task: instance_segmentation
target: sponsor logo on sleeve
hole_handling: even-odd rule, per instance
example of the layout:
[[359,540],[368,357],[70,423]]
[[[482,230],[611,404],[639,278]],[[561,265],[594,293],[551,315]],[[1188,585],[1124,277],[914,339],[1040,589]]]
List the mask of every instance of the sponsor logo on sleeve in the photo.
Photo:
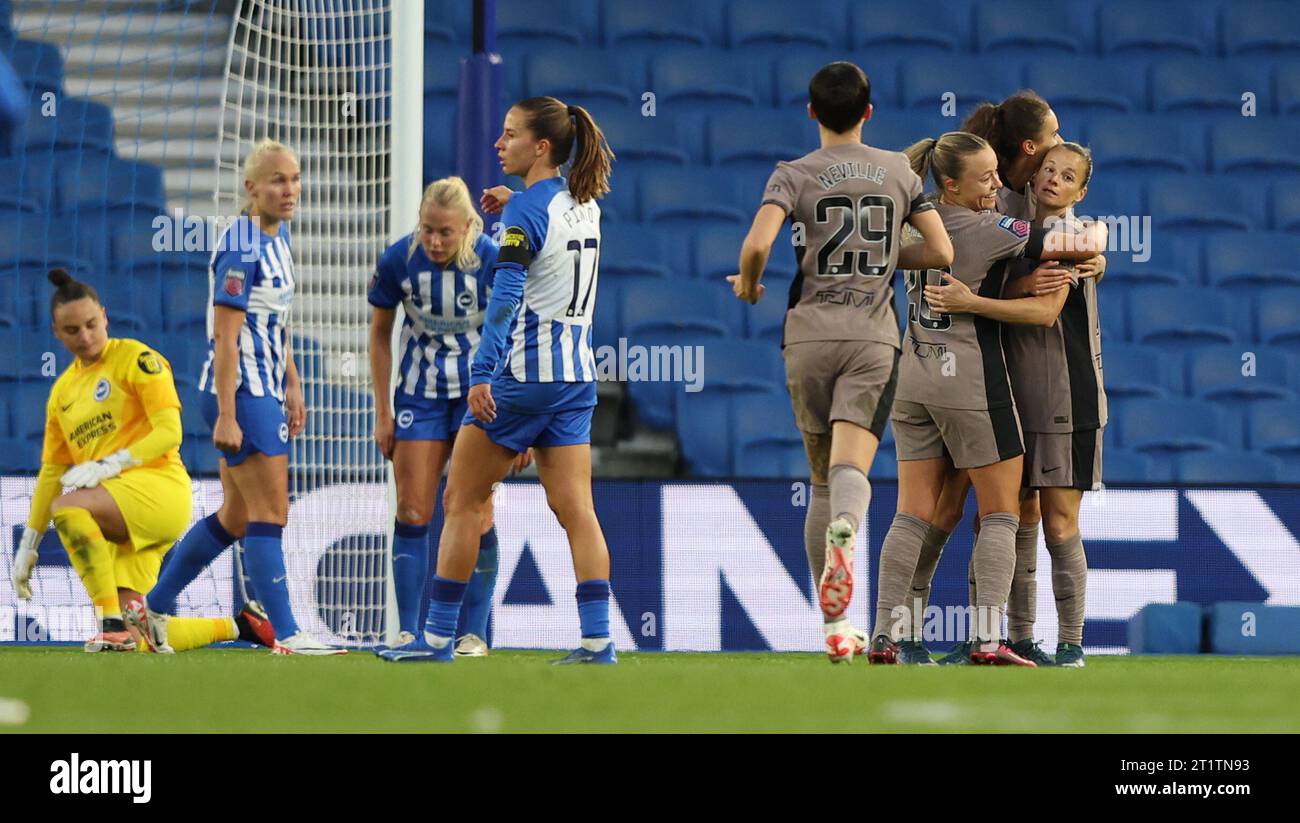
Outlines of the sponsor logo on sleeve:
[[225,269],[222,275],[223,283],[223,289],[229,296],[234,297],[240,296],[244,293],[246,274],[242,269],[234,268]]
[[502,238],[501,245],[502,248],[514,248],[524,250],[528,250],[530,247],[527,235],[521,227],[515,226],[511,226],[506,229]]
[[1030,225],[1027,221],[1018,219],[1011,217],[1002,217],[998,222],[998,226],[1018,238],[1024,238],[1028,236],[1030,232]]
[[140,369],[147,374],[152,375],[156,375],[161,373],[163,368],[155,353],[151,351],[145,351],[140,354],[137,359],[137,364]]

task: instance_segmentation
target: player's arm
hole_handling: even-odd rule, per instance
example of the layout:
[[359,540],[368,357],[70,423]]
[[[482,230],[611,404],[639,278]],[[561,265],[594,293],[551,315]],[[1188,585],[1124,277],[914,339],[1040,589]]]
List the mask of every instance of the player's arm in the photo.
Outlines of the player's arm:
[[771,249],[786,218],[786,212],[782,206],[774,203],[764,203],[759,209],[748,233],[742,244],[739,260],[739,274],[728,277],[736,296],[752,305],[760,298],[765,290],[759,283],[771,253]]
[[1076,231],[1068,226],[1063,220],[1049,228],[1033,227],[1025,253],[1027,257],[1073,262],[1084,261],[1104,253],[1108,242],[1108,227],[1103,221],[1091,221],[1084,223],[1081,229]]
[[11,570],[11,580],[18,598],[26,600],[31,599],[30,577],[38,559],[37,549],[49,523],[51,505],[62,491],[61,476],[74,461],[60,426],[52,413],[47,412],[41,468],[37,478],[30,506],[29,517],[20,539],[18,550],[15,555]]
[[913,271],[931,269],[941,269],[951,265],[954,254],[951,240],[938,212],[932,206],[922,210],[914,210],[907,218],[908,223],[920,233],[924,242],[905,245],[899,251],[897,269]]
[[213,366],[218,408],[218,415],[213,434],[214,442],[219,449],[228,452],[237,452],[242,444],[242,432],[236,420],[236,396],[238,376],[239,337],[246,318],[245,310],[218,304],[214,309],[214,359]]
[[[1000,299],[984,297],[973,293],[968,286],[948,273],[943,273],[943,285],[927,285],[924,290],[924,298],[933,311],[949,314],[977,314],[1002,322],[1017,324],[1051,326],[1056,320],[1068,295],[1068,289],[1059,289],[1049,294],[1011,299]],[[1055,266],[1050,262],[1042,264],[1039,268]]]
[[304,430],[306,417],[304,397],[300,375],[297,368],[292,347],[292,336],[287,327],[284,331],[285,337],[285,352],[286,364],[285,387],[285,403],[286,421],[289,426],[289,437],[295,437]]
[[480,333],[480,342],[470,367],[470,389],[466,399],[472,414],[482,422],[491,422],[496,416],[495,402],[491,393],[491,383],[501,364],[506,336],[522,301],[528,269],[540,244],[525,226],[523,218],[509,206],[504,218],[507,223],[492,271],[492,292],[489,299]]
[[369,335],[369,363],[376,414],[375,439],[385,457],[391,459],[393,449],[394,423],[391,382],[392,356],[392,334],[395,323],[395,309],[375,306],[372,311]]

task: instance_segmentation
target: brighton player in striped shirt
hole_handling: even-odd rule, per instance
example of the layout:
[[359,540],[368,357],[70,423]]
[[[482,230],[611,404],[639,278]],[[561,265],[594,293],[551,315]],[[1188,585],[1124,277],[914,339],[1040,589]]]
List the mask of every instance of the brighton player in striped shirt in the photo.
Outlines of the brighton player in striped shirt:
[[282,143],[263,139],[251,151],[244,164],[245,207],[221,238],[211,260],[208,317],[209,353],[199,376],[205,416],[213,426],[213,443],[221,454],[222,507],[189,530],[149,598],[149,625],[155,646],[168,648],[168,622],[180,591],[237,539],[243,541],[247,573],[273,627],[275,652],[318,655],[343,653],[299,630],[290,605],[281,538],[288,516],[287,456],[289,439],[304,430],[306,414],[301,383],[291,352],[288,322],[296,278],[288,224],[295,214],[302,184],[297,155]]
[[1001,614],[1011,587],[1024,448],[1003,352],[999,322],[1051,325],[1064,301],[1059,294],[1000,300],[1010,263],[1020,257],[1080,260],[1094,256],[1105,244],[1105,226],[1096,224],[1080,235],[1048,230],[991,211],[1000,185],[996,155],[983,138],[958,131],[912,145],[906,152],[918,175],[931,168],[939,193],[936,206],[953,241],[954,261],[949,269],[908,273],[909,314],[893,415],[899,462],[899,500],[897,513],[882,546],[874,637],[897,641],[909,587],[946,478],[953,467],[969,470],[979,506],[980,528],[973,554],[977,586],[975,647],[971,650],[972,663],[1034,666],[1000,641]]
[[[601,212],[596,200],[607,192],[613,154],[588,111],[547,96],[517,102],[505,115],[503,133],[495,145],[504,173],[523,178],[526,189],[510,198],[502,214],[504,229],[482,338],[471,368],[468,414],[456,439],[444,502],[445,518],[422,651],[390,650],[382,654],[388,659],[453,660],[452,643],[464,593],[475,565],[480,525],[494,485],[504,477],[519,454],[533,446],[539,475],[550,507],[567,534],[575,569],[582,644],[561,663],[613,663],[617,660],[609,632],[609,552],[595,512],[591,484],[590,427],[596,399],[596,373],[591,341],[591,319],[596,300]],[[568,180],[559,172],[574,153]]]
[[[376,404],[375,440],[384,456],[393,461],[397,498],[393,551],[393,570],[400,626],[398,647],[414,642],[421,623],[429,559],[429,529],[439,483],[451,452],[451,444],[467,410],[470,364],[477,347],[497,255],[497,244],[485,233],[464,181],[454,176],[431,182],[422,195],[415,231],[390,246],[379,259],[367,296],[373,310],[370,329],[370,364]],[[486,656],[486,639],[497,568],[497,541],[490,501],[484,516],[477,563],[458,628],[457,655]],[[396,385],[391,385],[393,360],[392,337],[397,305],[404,307]],[[519,457],[521,469],[531,457],[527,452]]]

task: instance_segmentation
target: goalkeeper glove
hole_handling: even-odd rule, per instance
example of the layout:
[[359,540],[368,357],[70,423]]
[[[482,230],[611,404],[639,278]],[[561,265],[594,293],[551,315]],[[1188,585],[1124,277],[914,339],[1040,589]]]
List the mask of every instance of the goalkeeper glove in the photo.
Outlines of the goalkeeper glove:
[[61,476],[62,485],[77,488],[94,488],[105,480],[118,476],[123,470],[138,465],[138,461],[132,456],[129,450],[123,449],[101,460],[82,463],[74,466]]
[[32,596],[30,585],[30,579],[32,571],[38,560],[38,553],[37,548],[42,535],[29,527],[24,527],[18,550],[15,555],[12,567],[12,580],[15,592],[21,600],[30,600]]

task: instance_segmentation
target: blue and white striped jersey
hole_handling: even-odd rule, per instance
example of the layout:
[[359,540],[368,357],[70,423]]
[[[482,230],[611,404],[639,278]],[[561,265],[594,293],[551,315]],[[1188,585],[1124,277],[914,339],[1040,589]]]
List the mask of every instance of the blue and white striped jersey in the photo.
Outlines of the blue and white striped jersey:
[[493,269],[497,258],[497,245],[487,234],[480,234],[474,248],[482,264],[473,271],[463,271],[453,266],[443,270],[432,262],[414,236],[405,237],[389,246],[380,258],[369,287],[368,300],[372,306],[391,310],[401,303],[405,313],[399,344],[400,358],[395,393],[430,399],[457,399],[468,391],[471,361],[478,346],[485,310],[491,290]]
[[[490,331],[485,327],[483,347],[475,359],[473,382],[482,382],[498,374],[511,377],[519,383],[594,383],[596,374],[591,335],[591,318],[596,302],[600,232],[600,206],[594,201],[577,205],[568,190],[564,177],[542,179],[511,198],[501,216],[505,230],[501,243],[495,289],[514,284],[513,274],[525,270],[520,301],[506,328]],[[504,332],[504,345],[498,347],[495,331]],[[502,268],[502,264],[510,264],[514,273]],[[489,324],[500,321],[490,313]]]
[[283,401],[286,368],[287,325],[295,288],[295,277],[288,225],[282,220],[274,237],[264,233],[246,215],[242,215],[224,233],[213,255],[209,270],[209,295],[207,316],[208,356],[202,368],[199,382],[200,390],[215,394],[214,345],[215,306],[226,306],[246,312],[245,322],[240,334],[238,386],[253,396],[268,396]]

